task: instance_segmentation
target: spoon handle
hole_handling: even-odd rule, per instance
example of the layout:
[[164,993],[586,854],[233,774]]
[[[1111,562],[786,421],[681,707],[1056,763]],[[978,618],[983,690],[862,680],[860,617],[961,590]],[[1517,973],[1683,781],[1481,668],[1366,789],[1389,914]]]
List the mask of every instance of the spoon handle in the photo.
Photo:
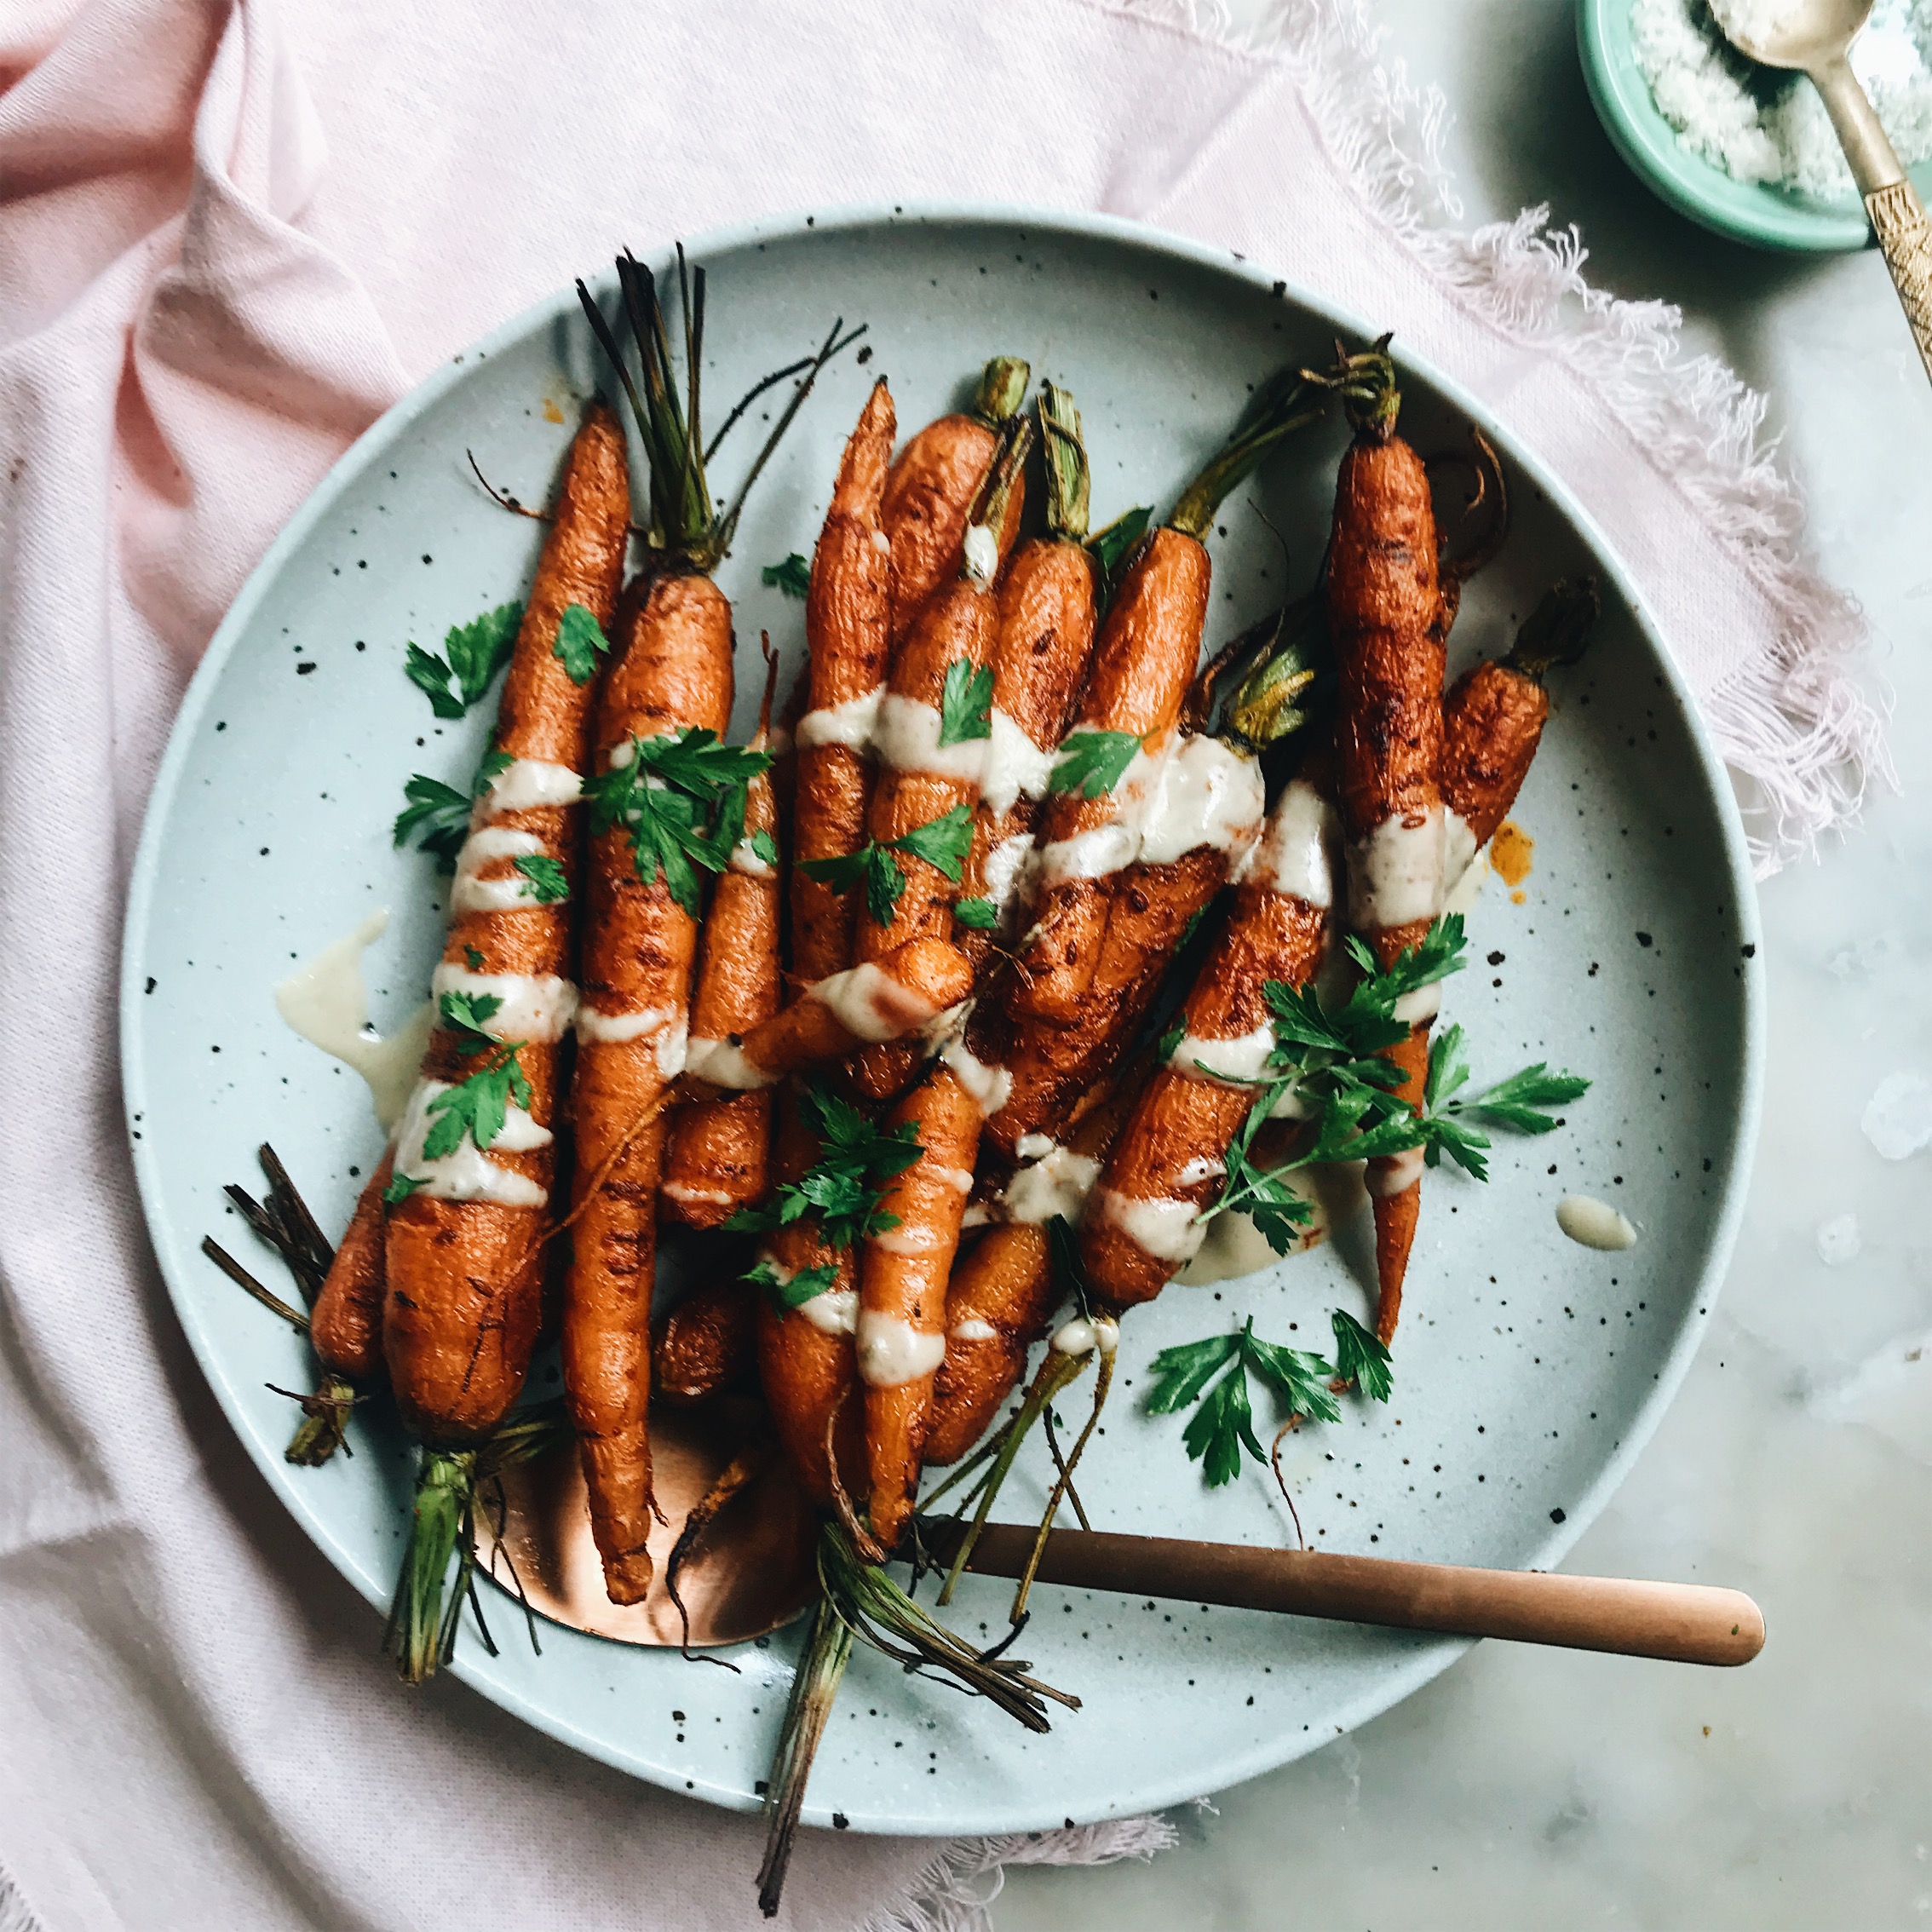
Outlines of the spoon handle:
[[[1058,1529],[1049,1534],[1037,1576],[1042,1583],[1367,1624],[1726,1666],[1748,1663],[1765,1642],[1763,1616],[1751,1598],[1738,1591],[1710,1586],[1477,1568],[1331,1554]],[[1035,1532],[1029,1526],[988,1524],[967,1567],[978,1573],[1015,1577],[1023,1569]],[[929,1524],[928,1543],[944,1548],[950,1525]]]
[[1811,70],[1852,171],[1929,377],[1932,378],[1932,224],[1848,60],[1841,55]]

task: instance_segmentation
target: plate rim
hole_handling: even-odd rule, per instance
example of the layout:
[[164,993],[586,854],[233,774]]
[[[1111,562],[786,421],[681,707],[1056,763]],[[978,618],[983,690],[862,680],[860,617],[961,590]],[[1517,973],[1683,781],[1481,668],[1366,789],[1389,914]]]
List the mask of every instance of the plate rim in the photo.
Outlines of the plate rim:
[[[135,990],[162,860],[163,831],[187,771],[190,746],[222,673],[287,561],[362,471],[371,451],[388,445],[497,349],[577,311],[574,288],[546,295],[447,358],[366,428],[335,462],[266,549],[215,630],[182,696],[147,803],[124,911],[118,1028],[124,1119],[147,1237],[176,1319],[230,1429],[279,1502],[352,1588],[381,1609],[360,1569],[274,1458],[236,1422],[239,1394],[155,1231],[172,1225],[149,1142],[134,1136],[135,1114],[145,1111],[143,1003]],[[1684,1317],[1642,1401],[1596,1478],[1527,1556],[1526,1567],[1553,1569],[1605,1508],[1670,1408],[1709,1325],[1741,1225],[1762,1118],[1767,1015],[1757,892],[1737,800],[1688,682],[1665,643],[1661,625],[1619,555],[1565,483],[1464,387],[1424,357],[1405,354],[1396,342],[1394,356],[1485,434],[1572,526],[1625,601],[1690,738],[1699,777],[1717,806],[1724,859],[1748,956],[1738,982],[1743,1048],[1731,1157],[1718,1173],[1711,1243],[1697,1284],[1701,1312]],[[1232,250],[1118,216],[966,199],[860,203],[781,213],[707,230],[683,244],[693,261],[808,232],[817,238],[896,227],[1023,227],[1106,244],[1232,276],[1366,340],[1377,332],[1347,307]],[[1424,1643],[1338,1711],[1339,1729],[1285,1734],[1235,1754],[1216,1767],[1217,1791],[1285,1766],[1389,1710],[1447,1669],[1475,1640],[1446,1637]],[[573,1750],[664,1789],[742,1813],[761,1809],[761,1799],[613,1751],[576,1728],[566,1716],[493,1676],[469,1649],[445,1668],[487,1699]],[[989,1811],[947,1820],[942,1831],[964,1837],[1057,1828],[1067,1815],[1057,1803],[1046,1812]],[[1095,1820],[1163,1808],[1201,1796],[1190,1779],[1149,1785],[1091,1814]],[[851,1828],[889,1836],[932,1836],[931,1820],[854,1814]],[[807,1803],[805,1823],[830,1826],[833,1807]],[[650,241],[652,256],[672,245],[664,235]],[[585,281],[601,290],[609,271]]]

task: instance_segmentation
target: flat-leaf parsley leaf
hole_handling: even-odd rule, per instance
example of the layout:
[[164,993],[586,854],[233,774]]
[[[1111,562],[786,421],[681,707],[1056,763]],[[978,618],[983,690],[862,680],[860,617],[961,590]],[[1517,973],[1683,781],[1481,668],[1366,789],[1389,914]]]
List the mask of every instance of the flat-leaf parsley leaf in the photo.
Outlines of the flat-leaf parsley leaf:
[[562,662],[567,675],[579,688],[587,684],[595,674],[599,658],[609,652],[610,643],[589,608],[574,601],[563,610],[553,647],[553,654]]
[[995,677],[990,668],[975,666],[967,658],[957,659],[948,666],[942,689],[938,745],[942,747],[970,741],[988,739],[991,735],[991,706]]
[[1120,780],[1142,744],[1141,739],[1132,733],[1084,728],[1073,733],[1064,740],[1048,781],[1049,790],[1055,794],[1078,791],[1090,800],[1110,793]]
[[762,582],[767,587],[778,589],[785,595],[800,600],[807,596],[809,586],[810,564],[802,554],[793,552],[779,563],[764,566],[761,572]]
[[509,602],[486,612],[469,624],[453,627],[446,633],[440,658],[411,641],[405,651],[405,674],[425,693],[437,717],[459,720],[486,693],[511,654],[523,613],[521,602]]

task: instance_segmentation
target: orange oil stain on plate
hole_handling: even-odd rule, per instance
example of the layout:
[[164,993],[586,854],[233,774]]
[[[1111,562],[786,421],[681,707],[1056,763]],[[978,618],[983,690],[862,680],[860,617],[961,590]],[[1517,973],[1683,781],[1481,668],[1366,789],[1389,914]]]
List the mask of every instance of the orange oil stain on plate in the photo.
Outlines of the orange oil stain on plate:
[[542,406],[543,417],[547,422],[555,424],[562,424],[566,419],[563,412],[554,400],[547,396],[543,399]]
[[1489,854],[1491,866],[1510,888],[1511,903],[1524,904],[1527,895],[1520,888],[1532,868],[1535,840],[1512,820],[1506,820],[1498,828],[1491,843]]

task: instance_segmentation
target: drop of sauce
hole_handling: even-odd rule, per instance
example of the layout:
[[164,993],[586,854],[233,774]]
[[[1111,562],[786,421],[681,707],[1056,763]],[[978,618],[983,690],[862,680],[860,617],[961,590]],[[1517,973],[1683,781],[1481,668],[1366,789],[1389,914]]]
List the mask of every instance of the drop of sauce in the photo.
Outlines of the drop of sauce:
[[562,424],[566,420],[564,414],[555,400],[548,396],[543,398],[542,411],[544,421],[555,424]]
[[389,916],[385,909],[370,916],[349,934],[331,944],[274,987],[276,1009],[290,1029],[359,1073],[368,1085],[373,1110],[385,1133],[393,1130],[404,1112],[434,1022],[435,1008],[426,1000],[394,1033],[381,1036],[369,1024],[367,992],[361,969],[362,953],[387,929]]
[[1590,1196],[1571,1195],[1560,1201],[1555,1211],[1558,1224],[1564,1235],[1582,1245],[1603,1251],[1619,1251],[1633,1247],[1638,1239],[1636,1228],[1619,1210],[1607,1203]]

